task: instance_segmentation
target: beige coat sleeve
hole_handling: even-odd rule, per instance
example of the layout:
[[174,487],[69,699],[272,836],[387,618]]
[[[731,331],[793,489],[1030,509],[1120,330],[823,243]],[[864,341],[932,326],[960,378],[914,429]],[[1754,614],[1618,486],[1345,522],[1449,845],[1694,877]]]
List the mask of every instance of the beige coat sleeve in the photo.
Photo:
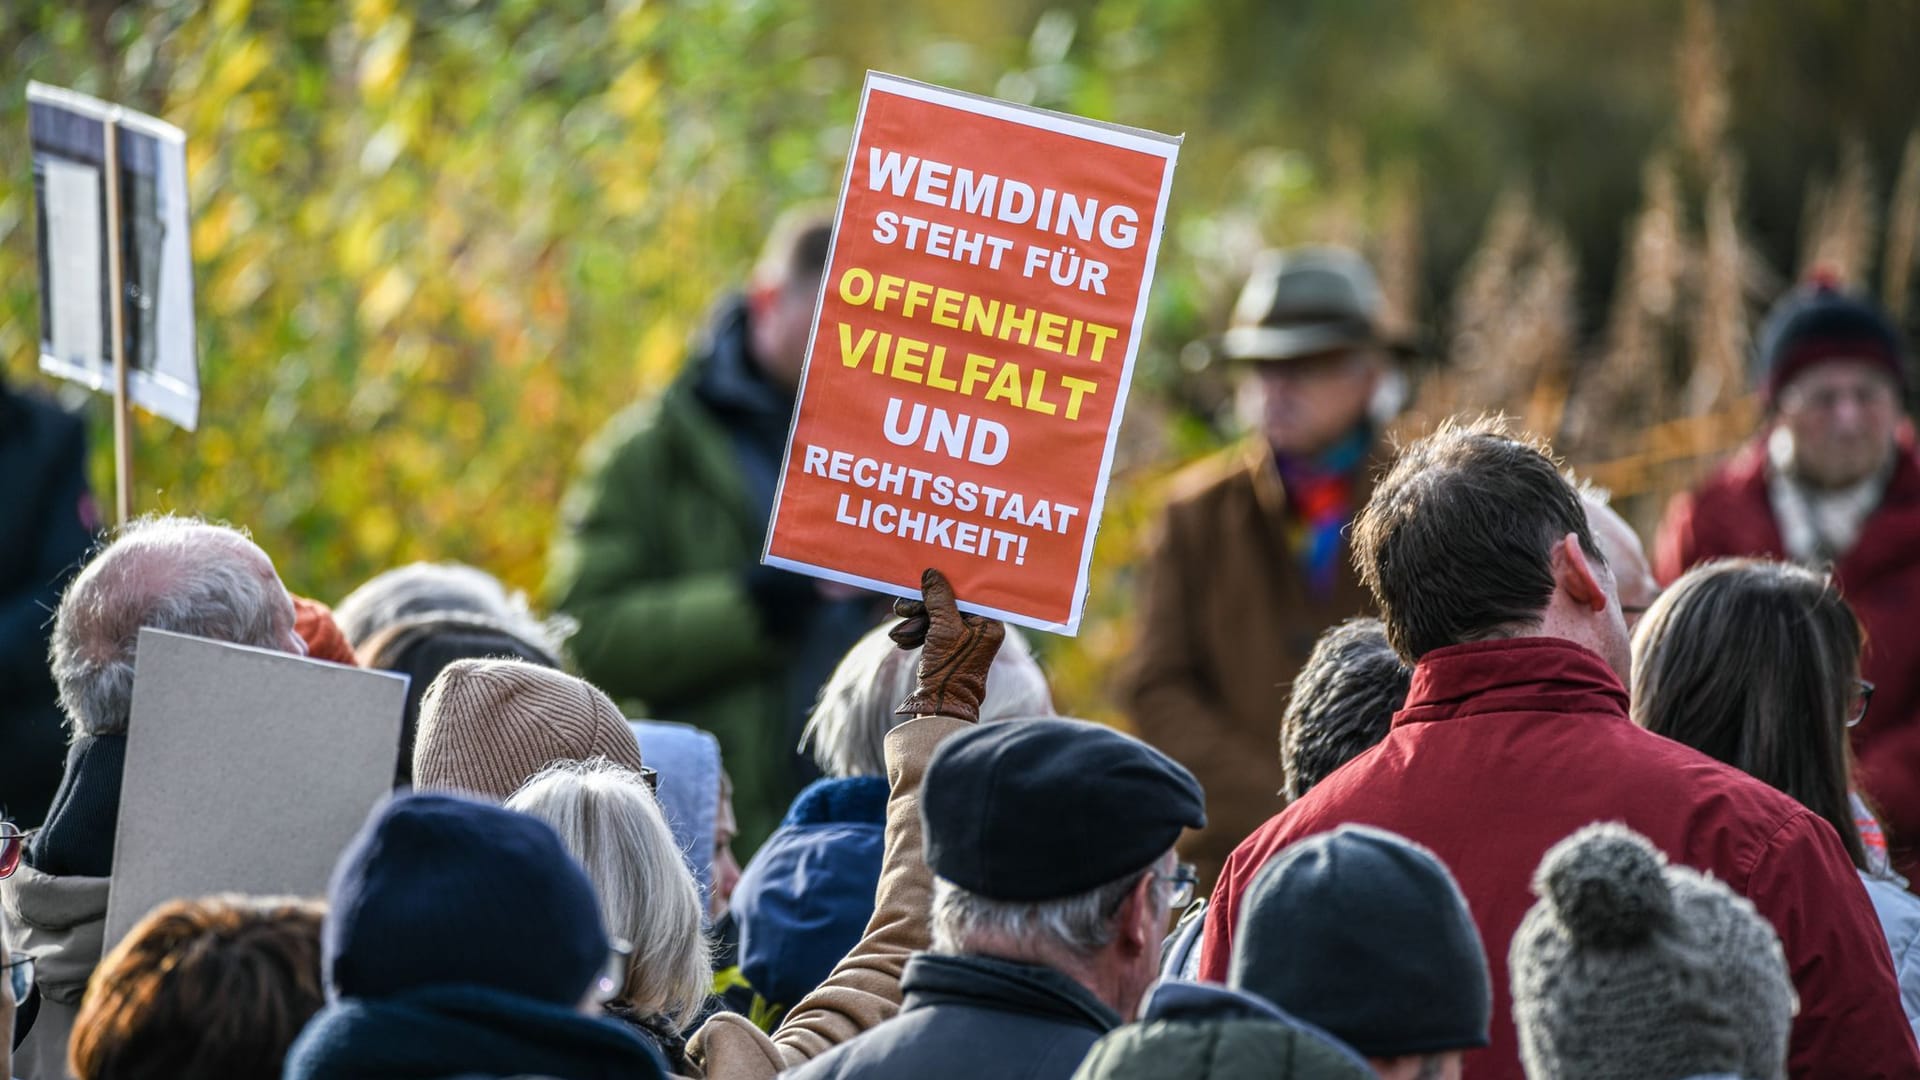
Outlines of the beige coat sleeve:
[[890,787],[882,867],[874,914],[860,941],[821,986],[797,1003],[770,1039],[744,1017],[725,1013],[712,1017],[693,1038],[689,1055],[703,1067],[705,1080],[764,1080],[814,1057],[897,1014],[901,1002],[900,979],[909,955],[929,947],[932,875],[925,863],[919,811],[919,792],[927,765],[940,742],[971,725],[958,719],[928,715],[901,724],[886,736],[886,757]]

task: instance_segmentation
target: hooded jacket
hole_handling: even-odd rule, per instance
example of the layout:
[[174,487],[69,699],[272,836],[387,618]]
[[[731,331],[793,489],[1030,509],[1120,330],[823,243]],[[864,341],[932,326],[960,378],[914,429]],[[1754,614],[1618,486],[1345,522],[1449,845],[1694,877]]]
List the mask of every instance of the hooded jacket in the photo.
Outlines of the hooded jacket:
[[809,774],[793,748],[822,681],[878,614],[868,601],[818,602],[812,590],[783,606],[794,624],[783,634],[765,625],[746,582],[764,543],[793,401],[760,379],[750,357],[747,306],[738,298],[721,306],[708,340],[659,399],[628,410],[609,422],[583,455],[581,478],[563,505],[564,530],[554,549],[546,588],[556,607],[579,623],[568,646],[582,674],[637,715],[691,724],[716,734],[735,785],[740,851],[750,854],[771,831]]
[[1615,820],[1646,836],[1674,862],[1710,873],[1752,901],[1779,934],[1801,1003],[1790,1045],[1790,1068],[1797,1077],[1908,1077],[1920,1075],[1920,1051],[1905,1020],[1884,937],[1858,876],[1830,825],[1786,795],[1697,751],[1639,728],[1628,719],[1626,690],[1596,654],[1562,639],[1524,638],[1452,646],[1431,651],[1416,666],[1408,699],[1385,740],[1340,769],[1246,839],[1230,858],[1207,918],[1200,978],[1225,980],[1243,894],[1267,858],[1294,841],[1351,822],[1394,831],[1430,849],[1452,870],[1473,914],[1489,958],[1495,997],[1491,1047],[1467,1055],[1467,1077],[1521,1080],[1507,968],[1509,945],[1533,899],[1529,881],[1546,850],[1584,824]]
[[560,1080],[643,1080],[667,1076],[654,1049],[617,1021],[584,1016],[575,1010],[481,986],[440,984],[383,999],[348,998],[328,1006],[311,1020],[286,1055],[285,1080],[412,1080],[436,1077],[510,1077],[533,1075]]
[[748,865],[732,897],[732,911],[738,924],[740,972],[761,998],[779,1007],[798,1000],[825,979],[839,958],[854,946],[870,918],[881,867],[887,788],[883,777],[858,777],[817,781],[800,794],[781,825]]
[[1074,1076],[1074,1080],[1371,1080],[1376,1075],[1363,1057],[1334,1037],[1255,996],[1227,988],[1189,982],[1163,982],[1149,994],[1140,1020],[1102,1037]]
[[13,1066],[20,1080],[60,1080],[67,1077],[68,1040],[88,981],[101,957],[111,879],[103,877],[51,876],[23,862],[12,876],[0,881],[0,909],[4,910],[10,945],[15,953],[33,956],[42,1004],[24,1043],[13,1054]]
[[1051,968],[979,956],[921,954],[908,965],[903,983],[905,1003],[899,1016],[790,1073],[790,1080],[889,1080],[900,1076],[923,1080],[967,1080],[988,1076],[1006,1080],[1068,1080],[1099,1038],[1121,1025],[1121,1018],[1083,986]]
[[713,735],[688,725],[629,720],[643,759],[659,774],[656,795],[676,843],[681,848],[699,887],[703,912],[709,909],[722,765],[720,746]]
[[[1856,760],[1855,781],[1882,813],[1895,869],[1910,879],[1920,872],[1920,773],[1920,624],[1913,618],[1920,601],[1920,460],[1910,442],[1902,439],[1882,500],[1867,518],[1853,547],[1833,567],[1835,581],[1867,631],[1861,674],[1877,686],[1871,709],[1850,735]],[[1655,541],[1654,570],[1662,584],[1669,584],[1693,565],[1718,557],[1749,556],[1789,561],[1771,501],[1765,440],[1752,443],[1718,469],[1697,490],[1674,497]]]

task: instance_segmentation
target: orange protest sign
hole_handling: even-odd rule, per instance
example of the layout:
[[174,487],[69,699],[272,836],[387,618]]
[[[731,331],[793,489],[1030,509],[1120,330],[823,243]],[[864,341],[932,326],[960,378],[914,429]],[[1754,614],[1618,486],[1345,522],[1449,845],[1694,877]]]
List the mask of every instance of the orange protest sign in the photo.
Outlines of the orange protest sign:
[[1093,543],[1141,330],[1179,140],[868,73],[765,556],[768,564],[889,593],[917,596],[922,569],[936,565],[952,579],[964,608],[1039,629],[1074,634],[1080,621]]

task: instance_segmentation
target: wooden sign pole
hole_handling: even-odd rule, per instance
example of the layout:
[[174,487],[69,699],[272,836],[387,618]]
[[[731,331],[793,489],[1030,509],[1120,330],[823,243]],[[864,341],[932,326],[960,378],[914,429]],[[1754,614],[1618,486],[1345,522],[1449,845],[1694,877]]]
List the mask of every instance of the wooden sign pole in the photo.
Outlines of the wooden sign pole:
[[115,505],[118,524],[124,525],[132,518],[132,484],[131,407],[128,364],[125,353],[123,259],[124,249],[121,225],[121,176],[118,159],[118,124],[110,114],[104,124],[105,146],[104,150],[110,345],[114,369],[114,436],[116,471]]

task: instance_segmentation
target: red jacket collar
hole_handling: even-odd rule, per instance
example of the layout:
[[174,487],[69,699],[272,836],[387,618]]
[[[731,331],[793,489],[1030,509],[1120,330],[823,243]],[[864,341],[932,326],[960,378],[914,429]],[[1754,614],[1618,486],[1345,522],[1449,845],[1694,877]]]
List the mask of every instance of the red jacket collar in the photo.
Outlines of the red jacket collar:
[[1628,717],[1628,693],[1610,667],[1594,652],[1559,637],[1529,637],[1475,642],[1432,650],[1416,664],[1406,705],[1395,717],[1393,726],[1498,712],[1597,713]]

